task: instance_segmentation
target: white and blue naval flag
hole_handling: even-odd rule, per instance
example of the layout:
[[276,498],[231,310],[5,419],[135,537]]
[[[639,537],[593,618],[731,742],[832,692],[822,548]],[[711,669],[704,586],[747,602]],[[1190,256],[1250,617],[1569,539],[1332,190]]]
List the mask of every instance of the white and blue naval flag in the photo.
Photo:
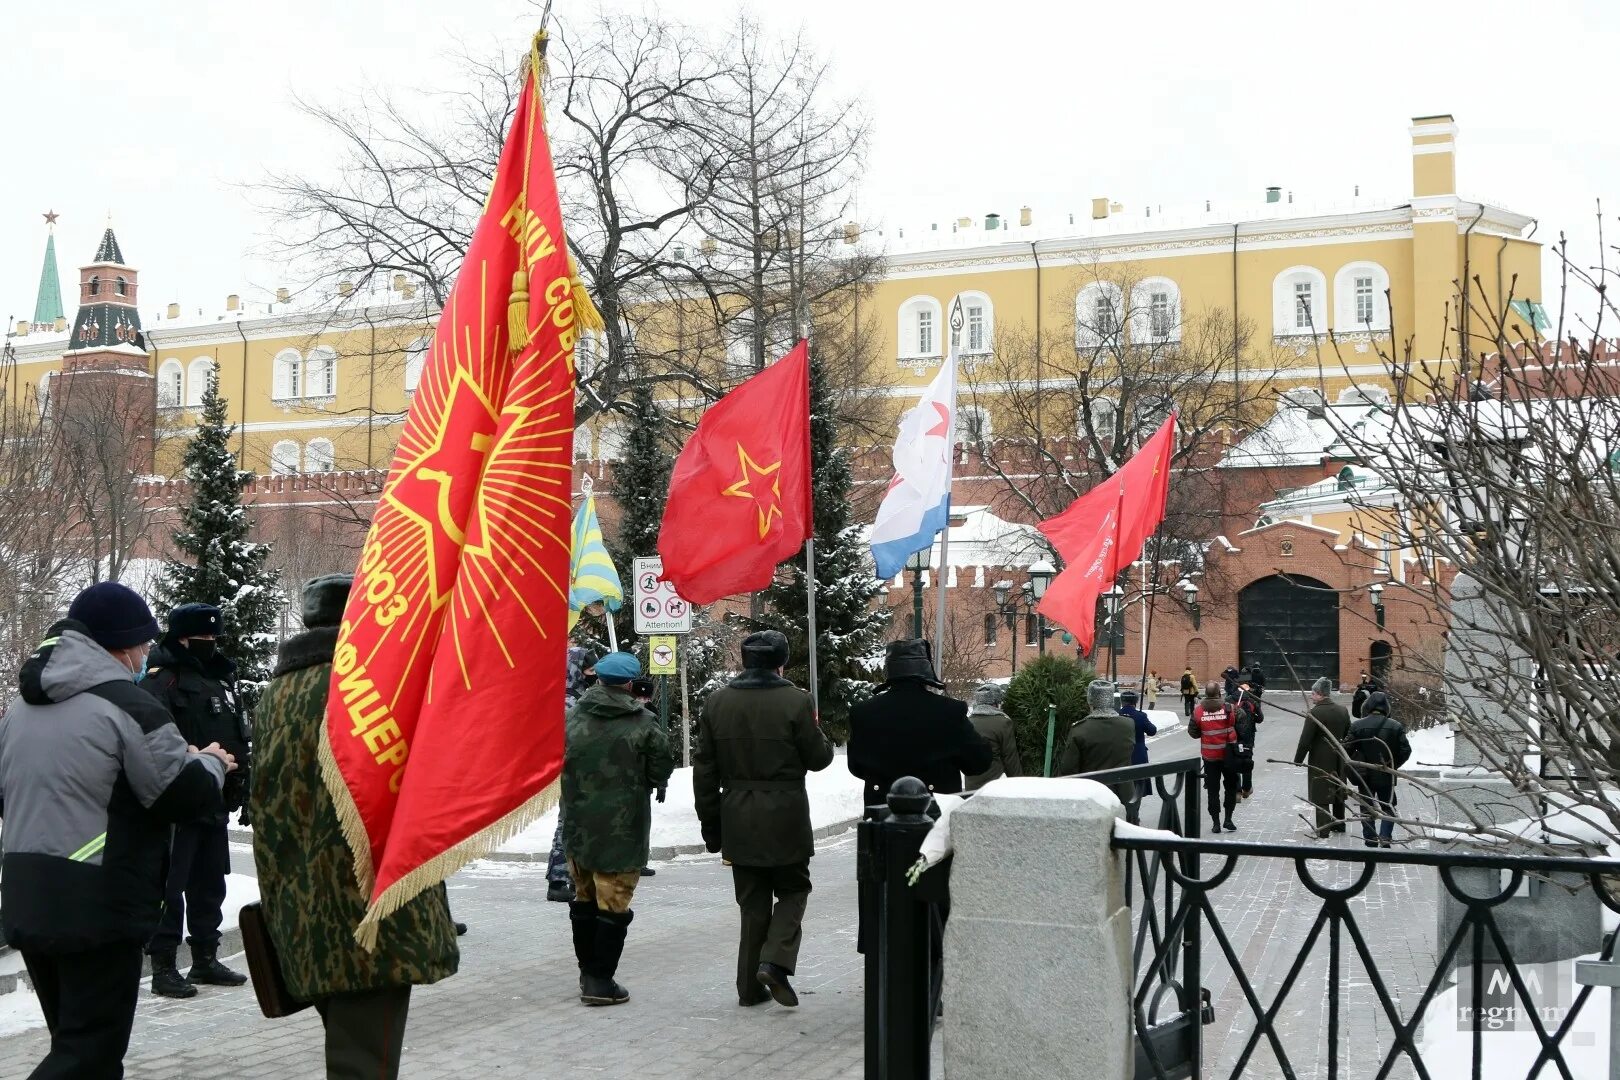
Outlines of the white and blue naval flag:
[[893,453],[895,475],[878,511],[869,539],[879,579],[893,578],[902,570],[909,556],[930,546],[939,532],[948,525],[956,408],[956,353],[955,347],[917,405],[902,416]]

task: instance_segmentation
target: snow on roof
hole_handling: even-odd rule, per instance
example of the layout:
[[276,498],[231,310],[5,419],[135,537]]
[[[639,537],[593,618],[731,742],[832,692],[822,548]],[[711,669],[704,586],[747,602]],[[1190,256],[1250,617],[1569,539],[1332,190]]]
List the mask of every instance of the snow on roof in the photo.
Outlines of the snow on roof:
[[1355,456],[1342,446],[1342,434],[1363,429],[1371,416],[1385,412],[1388,401],[1387,393],[1376,387],[1345,389],[1331,405],[1313,388],[1300,388],[1280,394],[1276,413],[1255,431],[1223,456],[1219,464],[1221,468],[1267,468],[1319,464],[1324,457]]
[[390,287],[380,286],[364,290],[355,290],[346,296],[334,295],[323,290],[308,289],[291,295],[286,302],[269,299],[239,299],[236,309],[191,307],[181,304],[181,314],[173,318],[167,316],[167,307],[154,312],[146,323],[147,329],[162,335],[181,330],[201,328],[232,322],[243,322],[292,316],[327,317],[340,321],[346,316],[363,323],[367,314],[386,318],[407,317],[415,313],[428,314],[431,306],[424,301],[424,293],[418,290],[413,298],[408,300]]

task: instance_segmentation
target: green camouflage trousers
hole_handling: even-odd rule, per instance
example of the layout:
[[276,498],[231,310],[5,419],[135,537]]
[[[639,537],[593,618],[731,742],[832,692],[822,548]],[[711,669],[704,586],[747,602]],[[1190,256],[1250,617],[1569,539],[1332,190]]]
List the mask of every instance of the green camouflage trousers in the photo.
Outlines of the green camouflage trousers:
[[640,879],[640,870],[620,873],[604,873],[590,870],[569,857],[567,861],[570,874],[574,883],[577,902],[592,902],[602,911],[621,914],[629,910],[635,889]]

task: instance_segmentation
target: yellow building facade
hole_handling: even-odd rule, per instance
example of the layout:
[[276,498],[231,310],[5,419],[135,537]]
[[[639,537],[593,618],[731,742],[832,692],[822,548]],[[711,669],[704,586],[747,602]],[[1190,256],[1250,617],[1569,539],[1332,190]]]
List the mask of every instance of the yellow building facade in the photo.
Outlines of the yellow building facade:
[[[1453,363],[1458,354],[1457,312],[1471,308],[1464,330],[1488,353],[1488,311],[1541,302],[1541,252],[1532,217],[1465,198],[1457,192],[1457,127],[1450,115],[1414,119],[1411,126],[1412,192],[1394,199],[1353,196],[1336,205],[1308,207],[1276,188],[1252,202],[1208,203],[1185,212],[1098,199],[1082,214],[1038,221],[1033,212],[933,224],[909,235],[849,237],[882,254],[881,272],[848,310],[878,330],[867,354],[867,380],[892,396],[896,408],[934,375],[956,333],[966,366],[963,382],[988,396],[986,406],[964,406],[986,437],[996,434],[996,379],[1036,380],[1036,363],[994,363],[1015,350],[1030,357],[1067,352],[1069,366],[1085,365],[1113,340],[1165,350],[1219,347],[1235,353],[1220,378],[1317,384],[1329,400],[1350,383],[1385,381],[1387,356]],[[262,473],[387,468],[436,317],[399,277],[380,292],[248,302],[232,294],[217,305],[142,305],[142,328],[158,405],[157,472],[172,475],[210,368],[217,363],[243,467]],[[16,327],[8,346],[11,404],[43,403],[70,343],[63,319]],[[578,439],[581,456],[612,456],[610,432],[601,430]],[[641,342],[661,334],[670,320],[655,316],[635,328]],[[1068,434],[1072,419],[1053,418],[1050,435]],[[955,300],[962,300],[962,325],[953,331],[949,321]],[[1458,283],[1480,279],[1463,304]],[[723,356],[727,345],[717,339],[704,346]]]

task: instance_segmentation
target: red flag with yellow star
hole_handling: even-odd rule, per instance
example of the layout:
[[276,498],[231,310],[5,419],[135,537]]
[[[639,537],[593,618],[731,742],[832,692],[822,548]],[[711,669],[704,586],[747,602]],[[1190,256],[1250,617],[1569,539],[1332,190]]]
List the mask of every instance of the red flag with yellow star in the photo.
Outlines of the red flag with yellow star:
[[1063,513],[1039,523],[1038,529],[1050,539],[1067,565],[1051,584],[1038,608],[1048,619],[1066,628],[1075,636],[1082,652],[1090,652],[1094,639],[1098,596],[1112,585],[1120,570],[1136,560],[1147,538],[1155,531],[1165,515],[1177,416],[1173,413],[1160,428],[1119,470],[1075,501]]
[[323,772],[369,903],[356,938],[374,946],[381,918],[534,820],[555,802],[562,760],[569,584],[575,340],[581,330],[602,326],[571,266],[538,92],[543,34],[536,37],[526,79],[485,208],[442,312],[367,539],[337,639],[322,745]]
[[708,604],[725,597],[768,587],[779,563],[795,555],[812,533],[809,434],[809,360],[807,343],[801,341],[786,357],[739,385],[706,412],[675,463],[658,542],[665,580],[672,582],[679,596],[694,604]]

